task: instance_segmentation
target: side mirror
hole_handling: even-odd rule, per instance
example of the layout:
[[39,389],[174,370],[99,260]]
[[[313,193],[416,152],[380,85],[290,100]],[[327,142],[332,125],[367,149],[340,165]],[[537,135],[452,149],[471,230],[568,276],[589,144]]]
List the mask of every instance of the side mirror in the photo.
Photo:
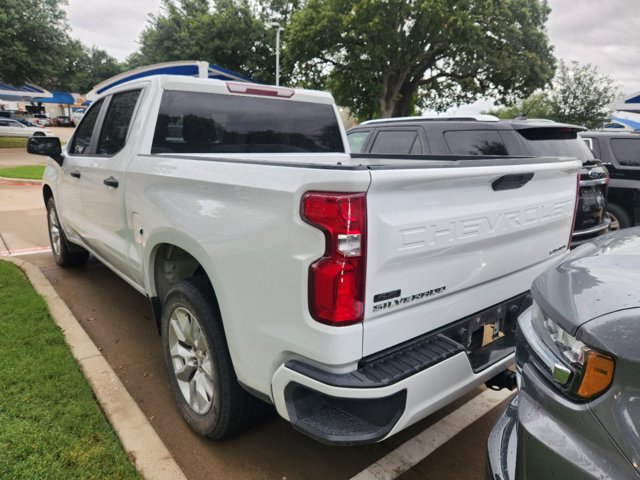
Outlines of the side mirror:
[[63,160],[62,151],[60,140],[58,137],[37,136],[33,136],[28,139],[27,146],[27,152],[31,154],[42,155],[50,157],[59,164],[62,165]]

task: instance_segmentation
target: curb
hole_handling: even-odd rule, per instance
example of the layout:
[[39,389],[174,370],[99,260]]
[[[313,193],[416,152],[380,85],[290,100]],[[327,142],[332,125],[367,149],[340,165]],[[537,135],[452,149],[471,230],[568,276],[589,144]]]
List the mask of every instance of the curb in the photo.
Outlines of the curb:
[[70,351],[80,366],[100,405],[117,434],[131,462],[145,480],[186,480],[186,477],[158,435],[99,350],[38,267],[25,261],[12,258],[4,258],[3,260],[13,263],[24,272],[38,294],[42,296],[46,302],[51,316],[62,331]]
[[4,177],[0,177],[0,185],[19,186],[24,186],[28,185],[30,186],[41,185],[43,181],[39,180],[23,179]]

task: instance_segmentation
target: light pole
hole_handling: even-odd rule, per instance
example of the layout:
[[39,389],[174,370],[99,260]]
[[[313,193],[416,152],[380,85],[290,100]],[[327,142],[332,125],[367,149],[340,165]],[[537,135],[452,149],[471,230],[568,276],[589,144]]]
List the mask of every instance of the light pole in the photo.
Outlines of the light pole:
[[276,86],[279,86],[280,66],[280,33],[285,30],[278,22],[269,22],[269,26],[276,29]]

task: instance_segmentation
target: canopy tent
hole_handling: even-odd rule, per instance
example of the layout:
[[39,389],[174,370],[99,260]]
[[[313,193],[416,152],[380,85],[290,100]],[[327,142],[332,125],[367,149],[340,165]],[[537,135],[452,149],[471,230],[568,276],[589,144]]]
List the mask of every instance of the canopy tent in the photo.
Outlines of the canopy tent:
[[32,101],[34,97],[45,98],[49,98],[53,96],[52,93],[41,87],[28,83],[18,87],[2,82],[0,82],[0,99],[3,100],[18,102]]
[[618,100],[614,105],[614,109],[616,110],[635,113],[640,113],[640,92],[637,92],[624,99]]
[[640,121],[627,118],[619,117],[612,117],[610,122],[607,122],[604,127],[606,129],[613,129],[629,131],[640,131]]
[[201,78],[206,78],[224,80],[251,82],[249,78],[218,66],[202,61],[176,61],[156,64],[142,67],[119,74],[104,81],[96,85],[87,95],[87,99],[93,99],[98,95],[116,86],[128,81],[149,76],[166,74],[173,75],[191,76]]
[[70,93],[57,91],[51,91],[49,97],[34,97],[33,100],[35,102],[44,103],[48,103],[64,105],[72,105],[76,102],[73,97]]

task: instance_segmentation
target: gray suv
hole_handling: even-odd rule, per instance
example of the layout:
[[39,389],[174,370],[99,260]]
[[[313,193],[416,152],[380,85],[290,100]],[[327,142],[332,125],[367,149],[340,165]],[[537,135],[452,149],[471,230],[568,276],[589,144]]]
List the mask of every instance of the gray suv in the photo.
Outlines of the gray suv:
[[533,305],[518,318],[516,364],[520,392],[489,434],[486,478],[493,480],[599,479],[624,480],[640,478],[640,350],[640,227],[617,231],[576,249],[559,264],[537,278],[532,287]]
[[608,172],[577,134],[587,129],[574,125],[562,124],[547,120],[520,120],[502,121],[490,115],[481,115],[472,117],[438,117],[434,118],[410,117],[367,121],[349,130],[347,134],[352,153],[356,154],[393,155],[409,158],[419,155],[456,155],[475,156],[479,155],[514,156],[566,156],[579,158],[583,163],[580,175],[580,186],[579,199],[571,246],[574,247],[600,235],[607,233],[611,222],[605,213],[607,196]]

